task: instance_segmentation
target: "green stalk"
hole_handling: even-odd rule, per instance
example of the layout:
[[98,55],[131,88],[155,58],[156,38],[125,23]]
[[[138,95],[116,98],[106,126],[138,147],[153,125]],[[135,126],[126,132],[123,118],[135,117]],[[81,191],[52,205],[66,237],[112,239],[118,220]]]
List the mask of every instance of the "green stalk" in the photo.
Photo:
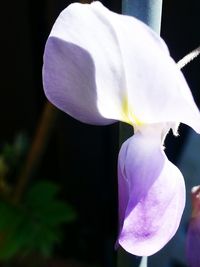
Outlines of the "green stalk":
[[[141,20],[149,26],[155,31],[160,34],[161,23],[162,5],[162,0],[122,0],[122,12],[123,14],[133,16]],[[118,252],[118,259],[117,266],[120,267],[134,267],[138,266],[138,257],[135,257],[127,253],[122,249],[120,248]],[[130,126],[127,125],[123,123],[120,123],[119,136],[119,143],[122,144],[126,139],[132,135],[132,131],[130,130]],[[141,260],[139,267],[147,267],[147,257],[143,257]]]
[[149,26],[155,31],[159,34],[160,32],[161,24],[162,4],[162,0],[122,0],[122,13],[128,15],[133,16],[139,19],[145,23]]

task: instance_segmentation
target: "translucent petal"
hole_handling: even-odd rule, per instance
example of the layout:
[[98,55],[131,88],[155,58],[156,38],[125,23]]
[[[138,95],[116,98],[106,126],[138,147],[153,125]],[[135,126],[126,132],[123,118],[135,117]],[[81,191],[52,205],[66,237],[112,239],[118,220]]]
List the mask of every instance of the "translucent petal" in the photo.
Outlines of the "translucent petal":
[[55,23],[47,42],[44,55],[43,77],[45,92],[48,98],[61,109],[72,116],[82,121],[97,124],[106,124],[111,123],[115,120],[119,120],[134,124],[138,124],[162,122],[183,122],[193,127],[196,131],[200,133],[200,118],[198,110],[194,103],[192,96],[183,76],[169,55],[168,50],[162,39],[143,23],[132,17],[125,16],[114,13],[105,8],[101,3],[96,1],[91,4],[72,4],[62,12]]
[[164,246],[174,235],[179,225],[184,207],[185,203],[185,184],[181,173],[166,157],[160,144],[158,136],[143,135],[139,132],[123,144],[119,156],[119,202],[120,208],[119,212],[120,218],[120,229],[118,242],[125,250],[135,255],[142,256],[148,256],[154,254]]
[[58,18],[51,32],[45,47],[43,73],[43,79],[45,92],[49,100],[64,111],[75,118],[84,122],[99,124],[107,124],[113,121],[109,119],[119,119],[121,115],[121,104],[125,87],[122,62],[120,54],[120,51],[116,37],[112,27],[103,16],[94,11],[91,5],[75,3],[71,5],[62,12]]

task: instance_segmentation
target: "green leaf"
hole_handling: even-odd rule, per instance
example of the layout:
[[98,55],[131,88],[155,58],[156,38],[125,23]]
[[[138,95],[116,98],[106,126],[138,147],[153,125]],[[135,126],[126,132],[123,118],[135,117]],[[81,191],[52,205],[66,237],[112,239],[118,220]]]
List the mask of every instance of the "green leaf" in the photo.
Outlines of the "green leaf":
[[26,255],[33,252],[38,252],[44,256],[47,257],[51,255],[53,248],[56,243],[60,242],[61,238],[60,227],[62,223],[70,222],[76,218],[76,214],[72,207],[63,201],[57,199],[57,194],[59,191],[59,187],[51,182],[45,181],[40,181],[29,189],[21,205],[22,206],[15,206],[0,200],[0,259],[5,260],[9,259],[17,254],[21,254]]
[[28,239],[27,237],[26,240],[25,245],[23,249],[24,253],[29,253],[33,251],[36,252],[36,251],[41,253],[44,257],[50,256],[51,253],[54,245],[60,240],[60,234],[58,230],[52,228],[46,227],[46,225],[39,222],[29,221],[29,223],[25,226],[26,230],[24,232],[24,236],[26,236],[26,238],[28,233]]
[[15,218],[15,221],[10,222],[9,221],[7,226],[5,226],[4,231],[1,232],[0,254],[0,259],[5,260],[10,258],[20,251],[24,244],[24,240],[23,236],[21,236],[20,232],[22,228],[22,223],[24,220],[23,215],[22,217],[19,213],[17,217],[16,214],[12,216]]
[[56,195],[59,191],[59,187],[53,183],[45,181],[40,181],[30,189],[25,199],[25,203],[24,204],[27,210],[32,212],[32,216],[36,219],[46,224],[51,226],[55,226],[65,222],[69,222],[73,221],[76,217],[76,214],[73,208],[68,204],[62,201],[56,199]]
[[44,206],[37,209],[34,214],[35,214],[38,219],[39,217],[41,221],[46,224],[51,226],[55,226],[65,222],[69,222],[73,221],[76,217],[76,215],[74,211],[71,206],[63,202],[59,201],[52,201],[48,206]]
[[43,206],[47,204],[53,199],[54,199],[57,194],[59,191],[59,187],[55,184],[51,182],[47,181],[40,181],[32,186],[30,190],[27,193],[25,201],[26,201],[27,205],[36,206]]
[[18,210],[14,207],[7,203],[2,201],[0,201],[0,230],[5,230],[3,229],[10,227],[8,226],[13,225],[17,224],[19,215]]
[[59,242],[60,241],[60,237],[59,232],[55,231],[55,229],[52,229],[52,231],[49,230],[51,229],[43,228],[42,231],[40,238],[40,242],[38,244],[38,251],[41,252],[42,255],[46,257],[50,256],[51,253],[53,248],[54,244]]

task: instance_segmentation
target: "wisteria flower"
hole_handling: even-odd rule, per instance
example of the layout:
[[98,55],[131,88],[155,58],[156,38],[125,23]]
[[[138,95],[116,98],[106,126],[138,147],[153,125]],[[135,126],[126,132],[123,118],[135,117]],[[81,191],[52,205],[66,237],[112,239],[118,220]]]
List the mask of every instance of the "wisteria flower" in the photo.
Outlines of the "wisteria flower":
[[180,121],[192,127],[196,132],[200,133],[200,115],[184,77],[169,54],[168,49],[163,40],[147,26],[135,18],[114,13],[105,8],[99,1],[91,4],[84,4],[74,3],[67,7],[59,16],[54,25],[46,44],[44,55],[43,79],[45,94],[50,101],[63,111],[82,122],[99,125],[111,124],[118,120],[131,124],[134,128],[135,134],[122,145],[119,155],[118,166],[119,200],[119,232],[118,243],[127,251],[133,254],[145,256],[152,255],[164,246],[174,235],[180,222],[185,203],[185,186],[181,172],[167,159],[163,149],[163,143],[166,135],[171,128],[175,134]]
[[199,267],[200,265],[200,250],[199,252],[200,244],[200,186],[196,186],[192,188],[192,216],[190,220],[187,234],[186,245],[186,254],[188,263],[190,267]]

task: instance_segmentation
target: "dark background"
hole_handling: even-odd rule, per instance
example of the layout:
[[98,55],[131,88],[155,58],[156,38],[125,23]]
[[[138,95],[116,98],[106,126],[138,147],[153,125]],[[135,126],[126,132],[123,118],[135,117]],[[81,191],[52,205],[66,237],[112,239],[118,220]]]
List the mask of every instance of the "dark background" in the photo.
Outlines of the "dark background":
[[[66,228],[63,233],[65,237],[63,243],[56,248],[56,253],[59,257],[74,258],[90,263],[99,263],[103,266],[109,267],[113,266],[115,255],[113,248],[117,233],[117,180],[116,171],[118,147],[118,124],[104,127],[89,126],[78,122],[59,111],[57,120],[52,127],[49,140],[33,179],[48,179],[58,182],[62,187],[64,197],[77,209],[78,219],[74,224]],[[43,91],[41,74],[44,45],[53,24],[60,11],[72,2],[65,0],[42,0],[38,1],[26,0],[19,1],[2,1],[1,6],[1,59],[0,122],[1,126],[0,137],[0,143],[11,142],[18,132],[25,131],[31,140],[36,130],[39,119],[46,101]],[[164,0],[163,6],[162,29],[162,36],[166,42],[173,58],[178,60],[200,44],[199,17],[200,5],[199,0],[188,1],[184,0]],[[197,103],[200,104],[200,91],[199,58],[184,69],[184,73]],[[182,143],[187,137],[187,132],[183,126],[181,138],[177,139],[169,137],[167,141],[167,152],[170,158],[175,162],[182,148]],[[113,11],[120,12],[121,6],[120,1],[116,0],[101,1]]]

